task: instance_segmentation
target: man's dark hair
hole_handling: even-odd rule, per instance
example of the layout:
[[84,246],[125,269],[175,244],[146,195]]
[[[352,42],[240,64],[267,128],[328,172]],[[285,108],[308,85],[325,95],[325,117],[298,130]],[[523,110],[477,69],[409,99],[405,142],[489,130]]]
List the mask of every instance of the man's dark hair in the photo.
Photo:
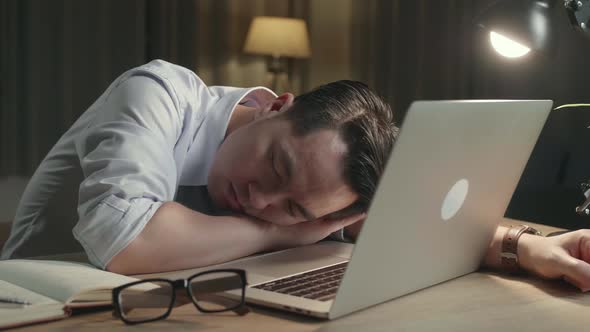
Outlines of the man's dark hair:
[[395,125],[392,111],[388,104],[365,84],[356,81],[342,80],[323,85],[295,98],[293,108],[284,114],[292,123],[296,135],[305,135],[319,129],[333,129],[338,131],[348,149],[347,153],[344,158],[343,174],[346,182],[359,197],[354,204],[341,211],[337,215],[366,211],[373,197],[398,133],[398,129]]

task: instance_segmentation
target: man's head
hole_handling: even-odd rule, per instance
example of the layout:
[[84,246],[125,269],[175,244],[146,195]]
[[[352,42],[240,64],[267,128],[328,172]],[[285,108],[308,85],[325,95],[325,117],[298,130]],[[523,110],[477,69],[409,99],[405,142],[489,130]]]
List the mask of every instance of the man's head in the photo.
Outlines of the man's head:
[[397,134],[392,112],[388,105],[365,85],[359,82],[339,81],[321,86],[294,99],[291,94],[283,94],[262,110],[244,109],[234,112],[227,136],[217,153],[209,178],[209,190],[214,202],[219,206],[243,212],[261,219],[280,224],[291,224],[320,217],[349,214],[366,211],[372,198]]

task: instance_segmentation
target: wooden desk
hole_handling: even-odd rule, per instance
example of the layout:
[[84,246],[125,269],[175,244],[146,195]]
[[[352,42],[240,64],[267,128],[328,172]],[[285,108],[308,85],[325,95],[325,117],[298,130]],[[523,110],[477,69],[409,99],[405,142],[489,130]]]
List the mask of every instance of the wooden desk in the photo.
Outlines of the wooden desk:
[[[587,329],[590,322],[590,294],[583,294],[562,281],[546,281],[524,276],[516,277],[481,271],[458,278],[332,321],[323,321],[253,306],[253,312],[241,318],[232,314],[216,315],[202,315],[191,304],[176,308],[167,320],[133,326],[128,326],[111,316],[111,311],[90,313],[51,323],[23,328],[18,331],[60,331],[67,329],[78,331],[114,331],[127,330],[160,331],[343,331],[357,332],[362,331],[500,331],[582,331]],[[540,226],[545,232],[558,230],[552,227]]]

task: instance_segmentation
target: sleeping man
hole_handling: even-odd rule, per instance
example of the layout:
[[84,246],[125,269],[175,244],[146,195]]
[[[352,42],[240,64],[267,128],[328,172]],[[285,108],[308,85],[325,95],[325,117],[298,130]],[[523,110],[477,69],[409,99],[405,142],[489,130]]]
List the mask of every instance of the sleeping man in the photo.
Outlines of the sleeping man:
[[[223,262],[259,252],[312,244],[327,237],[355,240],[397,135],[392,109],[362,83],[350,81],[333,82],[296,97],[289,93],[278,96],[266,88],[207,87],[191,70],[162,61],[153,61],[118,77],[60,139],[37,169],[24,193],[18,208],[11,235],[1,255],[5,259],[85,251],[90,261],[99,268],[123,274],[147,273],[204,266]],[[584,291],[590,289],[590,231],[578,231],[551,238],[523,234],[518,242],[519,267],[545,278],[564,278]],[[501,269],[500,247],[507,228],[499,227],[482,264]]]

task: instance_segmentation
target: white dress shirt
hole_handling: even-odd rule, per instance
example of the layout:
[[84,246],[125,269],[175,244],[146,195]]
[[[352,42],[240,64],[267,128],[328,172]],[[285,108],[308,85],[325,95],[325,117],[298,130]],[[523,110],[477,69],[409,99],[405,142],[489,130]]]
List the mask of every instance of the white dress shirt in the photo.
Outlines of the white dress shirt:
[[185,68],[157,60],[121,74],[57,142],[37,169],[23,195],[16,214],[11,235],[4,248],[2,258],[15,258],[75,252],[84,249],[92,263],[102,269],[141,232],[154,213],[164,202],[174,200],[179,186],[202,186],[207,184],[207,177],[216,152],[225,135],[230,116],[238,103],[258,108],[277,95],[264,87],[246,88],[206,86],[195,73]]

